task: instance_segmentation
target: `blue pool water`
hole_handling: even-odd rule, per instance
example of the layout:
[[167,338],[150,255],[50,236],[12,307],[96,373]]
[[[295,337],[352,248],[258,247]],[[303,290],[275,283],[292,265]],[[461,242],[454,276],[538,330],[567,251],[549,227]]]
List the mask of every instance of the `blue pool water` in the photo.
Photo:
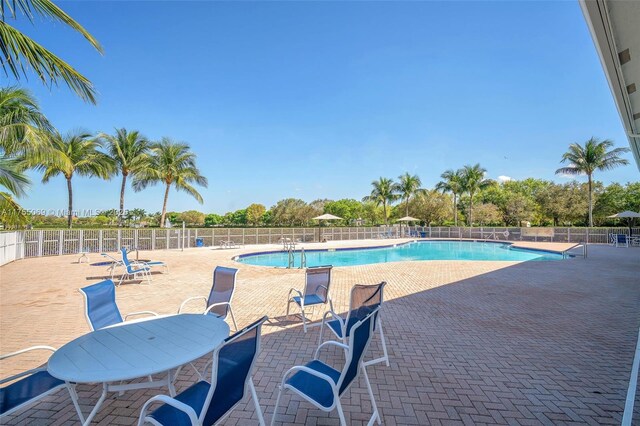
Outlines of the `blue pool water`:
[[[306,250],[307,266],[331,265],[336,266],[348,266],[401,261],[422,260],[462,260],[501,261],[562,260],[563,255],[549,252],[514,248],[508,244],[483,242],[463,241],[417,241],[415,242],[393,246],[374,248],[324,250]],[[234,259],[239,262],[253,265],[277,267],[288,267],[288,253],[284,251],[243,255]],[[295,251],[295,267],[300,266],[300,251]]]

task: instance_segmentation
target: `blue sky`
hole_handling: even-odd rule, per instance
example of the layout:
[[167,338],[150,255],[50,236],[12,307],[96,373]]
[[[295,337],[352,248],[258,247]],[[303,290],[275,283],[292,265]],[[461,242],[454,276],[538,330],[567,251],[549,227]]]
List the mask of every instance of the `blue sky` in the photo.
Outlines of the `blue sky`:
[[[613,139],[619,146],[628,146],[606,80],[577,2],[262,2],[88,2],[58,3],[104,44],[105,54],[101,57],[76,33],[58,24],[39,21],[37,27],[19,26],[86,75],[99,90],[98,106],[86,105],[63,86],[47,90],[32,77],[26,85],[33,90],[47,116],[61,132],[77,128],[109,132],[115,127],[140,130],[152,140],[165,136],[190,143],[210,187],[201,191],[205,201],[202,206],[186,195],[171,191],[168,209],[176,211],[191,209],[221,213],[257,202],[270,206],[282,198],[360,198],[370,192],[370,182],[380,176],[395,177],[407,171],[418,174],[426,187],[433,187],[443,170],[477,162],[487,168],[489,177],[508,176],[517,179],[532,177],[565,181],[553,175],[568,144],[596,137]],[[119,177],[107,182],[95,179],[75,178],[75,206],[80,209],[116,208],[119,197]],[[60,209],[66,207],[66,185],[60,177],[43,186],[33,173],[34,186],[21,204],[27,208]],[[160,186],[135,194],[129,187],[125,205],[159,212],[163,200]],[[606,182],[638,181],[638,170],[634,164],[596,176]]]

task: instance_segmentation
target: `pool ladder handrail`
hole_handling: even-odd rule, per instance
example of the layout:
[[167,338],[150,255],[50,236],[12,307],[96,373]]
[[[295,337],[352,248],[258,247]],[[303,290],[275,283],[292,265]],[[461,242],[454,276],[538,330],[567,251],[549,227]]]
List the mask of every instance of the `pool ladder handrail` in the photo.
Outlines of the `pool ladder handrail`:
[[300,253],[301,254],[300,257],[301,261],[300,265],[300,269],[305,268],[306,268],[307,264],[307,260],[306,255],[304,248],[305,247],[302,247]]
[[290,247],[289,246],[288,253],[288,264],[287,268],[290,269],[294,267],[295,260],[294,257],[294,252],[292,248]]

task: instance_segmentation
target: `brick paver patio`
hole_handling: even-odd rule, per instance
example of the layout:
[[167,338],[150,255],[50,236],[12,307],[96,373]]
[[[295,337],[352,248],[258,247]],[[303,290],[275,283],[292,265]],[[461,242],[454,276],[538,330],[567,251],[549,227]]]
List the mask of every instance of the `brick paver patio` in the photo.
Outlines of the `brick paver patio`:
[[[335,268],[332,292],[336,310],[346,310],[351,285],[387,281],[383,321],[392,366],[376,365],[368,369],[383,422],[390,425],[461,424],[620,424],[640,320],[640,250],[591,245],[589,258],[552,262],[425,261]],[[167,261],[171,274],[154,274],[152,285],[125,284],[117,290],[118,303],[123,313],[142,310],[173,313],[185,297],[208,293],[215,265],[239,266],[238,287],[232,304],[240,327],[265,314],[272,318],[263,329],[263,347],[254,378],[267,423],[271,420],[279,383],[285,370],[312,358],[318,336],[317,327],[304,334],[299,320],[284,318],[288,288],[303,286],[304,274],[299,270],[283,270],[236,264],[230,257],[252,249],[215,250],[204,248],[179,251],[140,252],[140,257]],[[22,260],[0,268],[0,354],[41,343],[58,347],[88,331],[78,288],[101,280],[107,268],[77,263],[77,255]],[[65,389],[7,419],[7,424],[51,425],[78,424],[78,419]],[[93,424],[135,424],[142,404],[159,390],[111,394]],[[276,424],[322,425],[339,424],[336,413],[325,413],[286,393]],[[342,401],[350,424],[364,424],[372,412],[363,382],[358,382]],[[246,399],[223,424],[258,424],[251,401]],[[1,376],[38,365],[41,359],[26,357],[0,364]],[[88,411],[99,395],[100,385],[80,385],[80,400]],[[185,372],[178,382],[178,389],[188,386],[196,377]],[[329,352],[329,360],[338,364],[341,354]],[[372,347],[372,356],[381,353],[376,338]],[[104,260],[96,255],[90,255],[91,263]]]

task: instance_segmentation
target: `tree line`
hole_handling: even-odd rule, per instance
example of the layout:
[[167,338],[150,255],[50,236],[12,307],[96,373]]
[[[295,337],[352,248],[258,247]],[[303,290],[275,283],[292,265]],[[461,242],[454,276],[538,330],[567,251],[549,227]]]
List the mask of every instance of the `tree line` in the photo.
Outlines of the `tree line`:
[[[522,180],[512,180],[500,183],[494,181],[473,194],[473,207],[468,193],[458,192],[456,197],[441,184],[431,189],[424,188],[408,198],[396,193],[396,199],[387,205],[386,224],[392,223],[404,216],[412,216],[419,220],[413,224],[440,226],[452,226],[468,224],[471,213],[473,226],[524,226],[527,222],[534,226],[588,226],[588,183],[573,181],[561,184],[539,179],[530,178]],[[317,226],[318,222],[312,219],[327,212],[343,219],[330,223],[339,226],[377,226],[385,223],[385,214],[382,203],[378,204],[368,195],[361,200],[353,199],[342,199],[336,200],[320,199],[309,202],[294,198],[282,199],[269,208],[261,204],[254,203],[245,208],[223,214],[206,213],[195,210],[180,212],[168,211],[165,219],[175,226],[204,227],[282,227]],[[609,226],[620,225],[619,221],[606,217],[624,210],[640,211],[640,182],[604,185],[600,182],[593,182],[593,217],[595,226]],[[121,220],[124,227],[157,227],[161,225],[161,212],[148,212],[140,207],[126,211]],[[74,225],[84,227],[117,227],[119,222],[118,209],[111,209],[92,217],[74,217]],[[39,228],[66,226],[66,218],[54,216],[34,215],[29,218],[32,226]]]

